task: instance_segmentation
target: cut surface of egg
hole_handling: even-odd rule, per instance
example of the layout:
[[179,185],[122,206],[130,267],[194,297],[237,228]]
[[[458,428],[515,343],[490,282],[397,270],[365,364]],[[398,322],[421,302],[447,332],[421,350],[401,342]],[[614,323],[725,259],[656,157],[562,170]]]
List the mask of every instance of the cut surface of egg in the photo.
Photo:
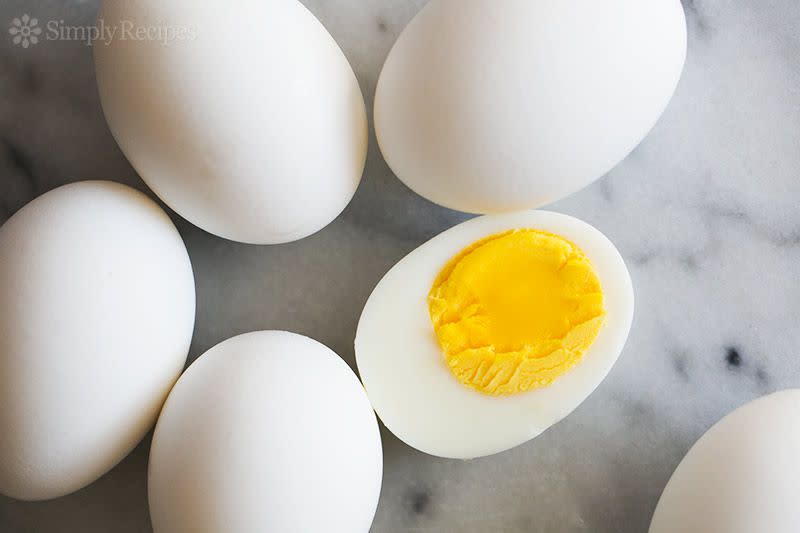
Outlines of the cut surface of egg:
[[466,459],[498,453],[528,441],[570,413],[600,384],[618,357],[627,338],[633,315],[633,291],[627,268],[611,242],[592,226],[569,216],[543,211],[529,211],[512,214],[480,217],[454,227],[414,250],[387,273],[370,296],[360,319],[355,342],[357,365],[373,406],[386,426],[406,444],[435,456]]
[[239,0],[232,3],[185,0],[104,0],[97,17],[108,27],[170,29],[147,39],[117,37],[94,47],[97,82],[105,117],[119,146],[145,182],[169,206],[192,223],[213,234],[236,241],[258,244],[273,244],[296,240],[314,233],[333,221],[351,200],[360,181],[366,158],[368,130],[365,105],[356,77],[343,52],[321,23],[297,0]]
[[402,33],[388,56],[377,84],[374,113],[376,134],[382,152],[391,169],[409,187],[432,202],[457,210],[475,213],[500,213],[540,207],[575,192],[612,169],[639,144],[663,113],[677,86],[686,56],[686,23],[680,0],[430,0]]
[[195,286],[189,255],[172,221],[154,201],[130,187],[105,181],[86,181],[59,187],[39,197],[21,209],[0,228],[0,493],[22,500],[42,500],[66,495],[95,481],[125,457],[154,425],[164,400],[183,369],[191,342],[195,313]]
[[212,348],[191,365],[171,392],[157,424],[150,455],[148,491],[154,533],[209,533],[294,532],[368,533],[376,510],[382,479],[382,450],[376,417],[360,382],[344,361],[330,349],[312,339],[287,332],[269,331],[239,335]]
[[534,387],[547,385],[574,366],[599,333],[604,317],[602,288],[591,264],[576,246],[555,235],[532,229],[517,229],[483,239],[465,249],[447,264],[437,278],[429,295],[429,309],[434,328],[451,370],[461,382],[481,392],[499,395],[526,391]]
[[718,422],[691,448],[670,479],[657,505],[649,531],[653,533],[768,533],[795,533],[800,530],[800,508],[797,501],[800,490],[800,390],[794,389],[775,393],[744,405]]

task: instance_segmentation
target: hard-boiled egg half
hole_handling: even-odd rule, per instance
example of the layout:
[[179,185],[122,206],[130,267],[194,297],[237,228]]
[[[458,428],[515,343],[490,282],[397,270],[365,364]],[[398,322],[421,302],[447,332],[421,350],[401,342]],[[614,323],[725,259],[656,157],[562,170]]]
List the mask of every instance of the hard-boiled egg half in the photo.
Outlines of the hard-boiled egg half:
[[599,230],[573,217],[543,210],[480,217],[456,226],[417,248],[387,273],[370,296],[359,322],[355,343],[358,368],[373,406],[388,429],[412,447],[436,456],[465,459],[495,454],[528,441],[569,414],[595,390],[615,363],[627,339],[635,304],[629,272],[614,245]]

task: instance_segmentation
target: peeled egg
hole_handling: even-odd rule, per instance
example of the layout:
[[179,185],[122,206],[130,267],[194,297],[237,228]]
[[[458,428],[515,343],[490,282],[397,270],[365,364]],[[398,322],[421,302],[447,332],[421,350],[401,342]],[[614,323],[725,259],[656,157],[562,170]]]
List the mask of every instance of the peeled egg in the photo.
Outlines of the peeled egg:
[[0,227],[0,493],[22,500],[41,500],[65,495],[93,482],[126,456],[153,426],[165,398],[184,367],[192,335],[195,312],[195,292],[192,268],[184,243],[168,216],[150,198],[128,187],[105,181],[89,181],[62,186],[30,202]]
[[155,533],[207,533],[294,532],[367,533],[376,511],[382,476],[381,441],[374,412],[358,379],[342,359],[318,342],[296,334],[272,331],[240,335],[217,345],[194,362],[175,385],[159,418],[151,449],[148,486],[151,517]]
[[650,528],[650,533],[705,533],[714,532],[737,533],[796,533],[800,524],[800,508],[796,502],[800,490],[800,461],[797,454],[800,449],[800,389],[779,392],[756,400],[738,409],[713,426],[690,450],[670,479],[658,503]]
[[638,145],[665,109],[678,83],[686,55],[686,23],[680,0],[431,0],[405,29],[390,52],[380,76],[375,99],[375,128],[382,153],[395,174],[414,191],[437,204],[461,211],[476,213],[498,213],[539,207],[573,193],[609,171]]
[[348,205],[360,181],[367,151],[367,122],[364,102],[356,77],[342,51],[320,22],[298,0],[237,0],[233,2],[199,2],[195,0],[105,0],[97,17],[107,28],[117,28],[119,34],[94,46],[97,82],[105,116],[117,143],[143,179],[167,205],[192,223],[216,235],[237,241],[259,244],[281,243],[301,239],[325,227]]
[[544,211],[529,211],[512,214],[484,216],[458,225],[412,251],[386,274],[368,299],[358,325],[355,346],[357,364],[369,398],[384,424],[399,438],[418,450],[440,457],[470,459],[504,451],[532,439],[570,413],[590,395],[609,372],[626,342],[633,315],[633,290],[627,268],[613,244],[589,224],[568,216]]

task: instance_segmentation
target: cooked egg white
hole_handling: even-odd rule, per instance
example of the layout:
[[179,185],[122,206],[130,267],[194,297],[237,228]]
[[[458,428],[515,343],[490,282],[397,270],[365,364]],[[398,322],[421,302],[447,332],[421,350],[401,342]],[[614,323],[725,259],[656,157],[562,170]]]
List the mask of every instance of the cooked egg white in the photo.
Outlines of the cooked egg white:
[[359,185],[367,154],[368,128],[366,109],[357,78],[341,49],[315,16],[297,0],[216,2],[189,0],[104,0],[97,15],[106,26],[142,28],[155,25],[187,30],[187,37],[166,43],[157,40],[117,38],[93,48],[99,96],[109,127],[124,154],[150,188],[177,213],[208,232],[232,240],[256,244],[275,244],[299,240],[325,227],[343,211]]
[[627,268],[613,244],[596,229],[573,217],[545,211],[529,211],[512,214],[480,217],[450,229],[412,252],[389,271],[372,293],[361,316],[355,342],[357,364],[372,404],[387,427],[407,444],[434,456],[468,459],[505,451],[533,438],[574,410],[601,382],[616,361],[627,338],[633,314],[633,291]]
[[800,525],[800,507],[796,504],[800,491],[800,462],[797,457],[800,446],[800,389],[791,389],[769,395],[742,406],[713,426],[690,450],[678,466],[659,500],[648,533],[796,533]]
[[148,488],[151,519],[155,533],[309,533],[368,533],[375,513],[381,486],[383,461],[380,436],[375,415],[355,374],[335,352],[310,338],[286,332],[266,331],[238,335],[215,346],[191,364],[172,390],[157,423],[150,454]]
[[407,26],[389,53],[377,85],[374,108],[375,130],[382,154],[394,173],[415,192],[442,206],[473,213],[501,213],[540,207],[574,192],[608,172],[638,145],[665,109],[677,85],[686,58],[686,21],[680,0],[431,0]]
[[195,286],[191,261],[180,235],[167,214],[151,199],[130,187],[107,181],[83,181],[56,188],[31,201],[0,227],[0,493],[21,500],[44,500],[64,496],[94,482],[125,457],[154,425],[165,398],[184,368],[193,333],[195,314]]

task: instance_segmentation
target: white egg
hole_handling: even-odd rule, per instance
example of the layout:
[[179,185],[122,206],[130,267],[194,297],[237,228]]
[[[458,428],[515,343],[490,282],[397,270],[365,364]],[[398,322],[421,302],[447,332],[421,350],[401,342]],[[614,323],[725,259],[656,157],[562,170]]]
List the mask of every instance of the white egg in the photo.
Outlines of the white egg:
[[410,188],[431,201],[450,208],[473,213],[495,213],[540,207],[570,194],[606,173],[634,149],[662,114],[678,83],[686,55],[686,24],[680,0],[431,0],[402,33],[387,59],[378,83],[375,101],[376,132],[383,155],[394,172]]
[[324,345],[300,335],[276,331],[245,334],[220,343],[196,360],[175,385],[159,418],[151,450],[149,470],[149,493],[150,511],[155,533],[190,533],[311,532],[349,533],[368,532],[376,510],[382,478],[382,451],[376,418],[361,384],[345,362]]
[[736,533],[796,533],[800,527],[800,507],[796,501],[800,491],[800,389],[779,392],[756,400],[738,409],[715,425],[693,446],[677,468],[665,489],[657,506],[650,528],[650,533],[708,533],[713,532]]
[[61,496],[79,489],[99,478],[130,452],[154,424],[163,402],[184,367],[193,331],[195,308],[194,280],[190,260],[180,236],[170,219],[150,198],[128,187],[110,182],[90,181],[64,186],[44,194],[21,209],[0,228],[0,493],[22,500],[40,500]]
[[[483,216],[458,225],[419,247],[394,266],[379,283],[368,300],[358,325],[355,346],[358,368],[371,402],[384,424],[399,438],[414,448],[436,456],[465,459],[480,457],[510,449],[535,437],[570,413],[592,393],[612,368],[626,341],[633,315],[633,291],[627,268],[613,244],[597,230],[584,222],[565,215],[543,211],[529,211],[505,215]],[[580,247],[591,262],[603,287],[606,313],[605,324],[579,363],[548,386],[513,395],[497,397],[476,392],[456,380],[446,363],[429,315],[428,294],[441,269],[462,250],[486,237],[522,227],[557,234]]]
[[228,239],[257,244],[271,244],[297,240],[318,231],[337,217],[350,201],[360,181],[367,151],[367,122],[364,101],[356,78],[345,56],[321,23],[297,0],[238,0],[231,2],[199,2],[195,0],[105,0],[97,19],[118,32],[106,42],[98,42],[94,47],[97,81],[104,111],[114,137],[138,173],[165,203],[198,227]]

